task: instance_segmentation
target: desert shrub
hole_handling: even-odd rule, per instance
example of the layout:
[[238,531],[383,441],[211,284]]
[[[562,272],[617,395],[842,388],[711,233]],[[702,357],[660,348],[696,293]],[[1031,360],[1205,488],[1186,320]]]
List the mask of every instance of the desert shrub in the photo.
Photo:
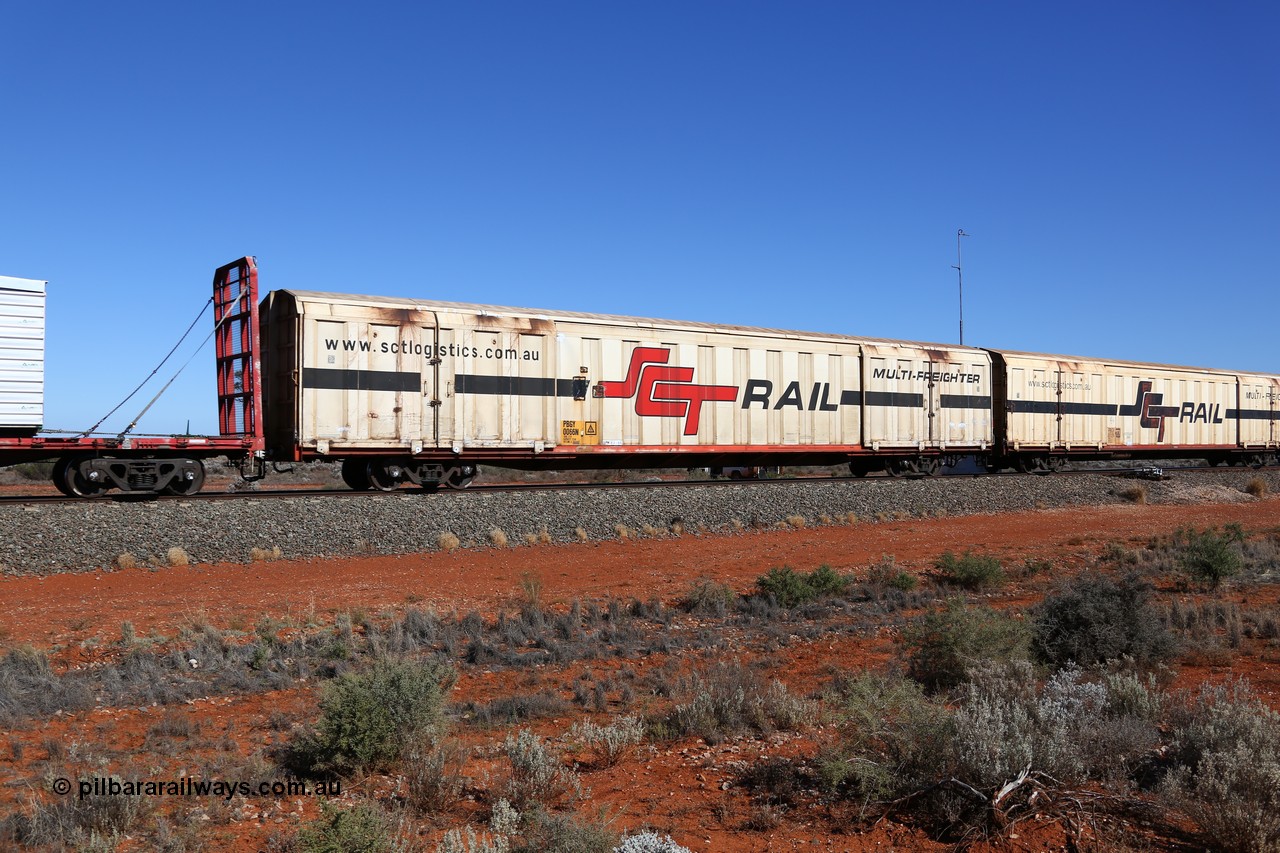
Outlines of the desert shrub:
[[618,845],[614,847],[612,853],[693,853],[688,849],[678,844],[669,836],[661,836],[653,832],[644,832],[636,835],[624,837]]
[[935,566],[943,582],[969,589],[975,589],[997,585],[1004,581],[1004,574],[998,559],[993,556],[975,554],[968,550],[960,557],[949,551],[942,554],[935,562]]
[[83,680],[67,676],[60,677],[54,674],[46,653],[33,647],[24,645],[10,648],[0,660],[0,724],[7,724],[25,717],[52,714],[56,711],[75,711],[92,707],[95,703],[94,693]]
[[570,735],[579,739],[599,756],[599,761],[602,766],[612,766],[642,741],[644,734],[644,724],[638,717],[627,715],[610,724],[601,726],[589,720],[578,721],[570,730]]
[[52,473],[55,463],[50,461],[36,461],[19,463],[9,468],[26,480],[49,482],[52,478]]
[[1246,682],[1238,681],[1226,685],[1202,687],[1198,694],[1174,714],[1174,727],[1170,753],[1177,765],[1161,786],[1165,800],[1194,819],[1213,848],[1234,853],[1272,853],[1280,849],[1280,715],[1261,701]]
[[1073,661],[1085,666],[1128,657],[1143,666],[1169,658],[1176,651],[1173,637],[1162,623],[1156,608],[1150,602],[1151,586],[1136,575],[1131,574],[1117,581],[1103,575],[1080,575],[1063,584],[1032,611],[1032,648],[1038,659],[1059,667]]
[[805,582],[805,577],[789,567],[776,567],[770,569],[768,573],[758,578],[756,584],[763,594],[772,596],[782,607],[792,607],[810,600],[814,597],[811,589]]
[[850,586],[850,578],[838,573],[827,564],[823,564],[808,574],[805,580],[816,598],[842,596]]
[[904,629],[902,640],[908,659],[908,673],[930,691],[950,689],[964,682],[970,669],[983,662],[999,663],[1028,659],[1030,647],[1030,631],[1022,621],[987,608],[968,608],[960,599],[950,599],[942,610],[930,612],[915,620]]
[[1197,533],[1193,528],[1180,529],[1175,533],[1171,543],[1178,568],[1191,581],[1202,585],[1209,589],[1216,589],[1222,581],[1239,573],[1243,567],[1242,545],[1245,537],[1240,525],[1228,525],[1220,532],[1212,527]]
[[[114,849],[115,845],[140,824],[150,811],[148,799],[141,797],[113,794],[105,791],[84,796],[65,796],[48,803],[32,799],[29,811],[12,813],[0,821],[0,841],[43,848],[86,850],[91,849]],[[110,781],[123,784],[125,780],[112,775]]]
[[1083,781],[1124,782],[1159,742],[1155,721],[1134,717],[1122,703],[1113,702],[1106,683],[1084,682],[1078,668],[1059,671],[1039,690],[1026,660],[977,668],[953,703],[927,697],[916,683],[894,676],[864,675],[844,685],[836,705],[838,746],[819,761],[824,780],[835,792],[860,801],[864,810],[904,807],[930,825],[957,828],[996,828],[1027,814],[1054,808],[1054,791]]
[[1131,713],[1126,702],[1113,702],[1106,682],[1084,681],[1080,668],[1072,667],[1057,671],[1037,693],[1031,667],[1025,662],[1015,662],[971,679],[954,718],[957,772],[976,787],[994,790],[1029,768],[1060,783],[1077,784],[1088,780],[1122,782],[1159,742],[1155,720]]
[[875,586],[907,592],[914,590],[918,583],[915,576],[899,568],[894,557],[886,554],[879,561],[868,568],[867,573],[867,583]]
[[1245,485],[1245,492],[1254,497],[1259,498],[1265,496],[1268,492],[1268,484],[1266,480],[1260,477],[1254,477]]
[[550,749],[542,739],[528,730],[523,729],[505,739],[503,747],[510,768],[504,796],[517,809],[526,810],[534,806],[545,807],[567,799],[572,800],[581,795],[581,785],[577,774],[563,765],[558,755]]
[[730,585],[705,578],[694,582],[689,588],[682,601],[683,609],[690,613],[720,616],[725,615],[738,596]]
[[464,770],[469,752],[453,740],[444,740],[431,749],[421,742],[409,748],[404,757],[402,769],[407,783],[406,802],[417,811],[428,814],[438,814],[448,810],[461,800],[467,779]]
[[359,803],[346,810],[322,801],[320,805],[320,815],[301,829],[295,838],[294,845],[298,853],[388,853],[393,849],[387,819],[376,806],[366,803]]
[[676,692],[688,698],[674,707],[666,721],[669,729],[680,735],[696,735],[711,743],[719,742],[729,735],[752,731],[765,733],[777,730],[795,730],[801,727],[810,714],[809,703],[790,695],[782,683],[775,681],[766,685],[756,673],[739,663],[715,663],[704,673],[693,673],[678,686]]
[[1133,485],[1120,490],[1117,494],[1124,499],[1139,505],[1145,505],[1148,501],[1148,492],[1146,487],[1141,485]]
[[861,802],[864,807],[921,789],[934,782],[945,772],[943,765],[950,736],[948,710],[928,699],[918,683],[899,676],[865,673],[842,685],[833,705],[839,733],[839,746],[819,759],[819,773],[827,788]]
[[538,693],[520,694],[496,698],[485,704],[466,703],[461,709],[463,716],[468,717],[478,725],[489,727],[511,725],[532,720],[563,715],[572,707],[564,700],[549,692],[543,691]]
[[519,840],[512,844],[512,853],[610,853],[618,843],[618,834],[609,829],[605,820],[584,820],[568,814],[557,814],[541,809],[536,809],[524,817]]
[[798,573],[789,567],[776,567],[757,579],[756,584],[762,594],[772,596],[779,606],[790,608],[818,598],[842,595],[850,583],[849,578],[839,574],[825,564],[809,573]]
[[314,730],[301,735],[294,744],[292,762],[299,771],[312,774],[341,774],[385,766],[401,756],[410,745],[425,737],[434,737],[442,730],[444,698],[456,678],[454,670],[446,664],[434,661],[423,662],[383,660],[376,663],[369,672],[344,675],[326,685],[320,704],[321,716]]

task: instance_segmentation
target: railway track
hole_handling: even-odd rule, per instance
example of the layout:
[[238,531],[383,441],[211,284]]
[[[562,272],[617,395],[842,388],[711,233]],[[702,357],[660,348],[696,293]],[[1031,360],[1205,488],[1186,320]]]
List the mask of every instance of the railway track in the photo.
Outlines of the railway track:
[[[413,497],[428,499],[434,494],[487,493],[511,493],[549,491],[567,492],[589,490],[677,489],[691,486],[717,488],[749,488],[761,484],[863,483],[871,485],[923,481],[944,482],[949,479],[1016,478],[1038,479],[1042,475],[1006,471],[929,477],[917,476],[893,477],[878,473],[866,477],[846,476],[807,476],[754,479],[661,480],[651,479],[614,482],[534,483],[510,483],[474,484],[463,490],[442,489],[436,493],[414,488],[402,488],[385,491],[372,490],[361,492],[346,489],[284,488],[202,492],[194,495],[163,495],[110,492],[100,497],[90,499],[70,497],[52,493],[16,495],[0,495],[0,506],[13,505],[167,502],[196,502],[242,500],[268,500],[284,498],[322,498],[363,496],[372,498]],[[1061,477],[1097,475],[1151,480],[1164,479],[1176,474],[1231,471],[1220,466],[1201,465],[1155,468],[1097,468],[1060,471],[1050,476]],[[1280,467],[1272,466],[1252,470],[1273,471]]]

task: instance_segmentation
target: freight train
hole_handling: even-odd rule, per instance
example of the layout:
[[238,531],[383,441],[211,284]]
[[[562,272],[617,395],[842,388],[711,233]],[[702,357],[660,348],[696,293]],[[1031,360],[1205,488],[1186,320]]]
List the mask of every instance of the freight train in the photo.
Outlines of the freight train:
[[67,494],[90,498],[108,491],[194,493],[203,481],[202,461],[218,454],[239,461],[246,478],[263,477],[269,464],[322,460],[340,462],[343,479],[352,489],[465,488],[484,464],[534,470],[847,464],[854,475],[928,476],[970,457],[986,467],[1048,474],[1073,460],[1189,458],[1234,465],[1274,465],[1280,445],[1280,376],[871,338],[422,300],[279,289],[259,300],[256,262],[248,256],[218,269],[214,280],[218,437],[46,437],[20,424],[0,424],[0,464],[55,457],[54,483]]

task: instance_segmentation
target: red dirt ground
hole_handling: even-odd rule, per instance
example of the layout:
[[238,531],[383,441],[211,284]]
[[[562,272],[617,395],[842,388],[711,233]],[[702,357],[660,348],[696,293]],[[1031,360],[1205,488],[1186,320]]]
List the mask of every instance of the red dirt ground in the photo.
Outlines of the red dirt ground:
[[[998,555],[1008,566],[1032,557],[1052,560],[1055,574],[1078,570],[1107,543],[1138,544],[1181,527],[1240,523],[1251,533],[1280,530],[1280,499],[1269,498],[1241,504],[1185,506],[1126,505],[750,532],[380,557],[231,564],[0,579],[0,637],[5,647],[27,644],[48,651],[59,668],[86,666],[115,654],[123,621],[132,622],[138,636],[173,637],[181,626],[202,622],[239,631],[263,618],[329,624],[342,612],[397,613],[409,604],[447,612],[477,610],[489,618],[521,597],[521,580],[530,572],[540,578],[544,603],[611,597],[678,600],[695,578],[711,577],[746,592],[767,569],[786,564],[805,571],[825,563],[843,572],[857,572],[889,553],[908,571],[924,571],[942,551],[971,548]],[[740,826],[751,807],[746,793],[720,790],[733,762],[767,755],[811,754],[820,733],[707,745],[696,739],[637,753],[613,767],[583,774],[591,793],[579,813],[593,816],[602,805],[616,815],[615,829],[654,825],[694,851],[949,849],[904,826],[886,821],[860,832],[823,807],[789,813],[773,830],[747,831]],[[175,708],[96,709],[0,731],[0,808],[3,815],[37,787],[50,742],[91,746],[115,768],[141,750],[148,729],[167,713],[199,719],[201,738],[244,756],[286,737],[266,723],[273,711],[299,722],[315,721],[316,686],[309,683],[276,693],[212,697]],[[773,673],[802,695],[820,685],[833,671],[881,665],[893,655],[890,638],[839,638],[793,644],[771,657],[781,664]],[[219,849],[258,850],[274,832],[287,835],[302,817],[316,813],[312,801],[249,802],[211,822],[205,841]],[[567,684],[583,666],[540,668],[536,674],[465,670],[452,699],[466,701]],[[1189,684],[1234,673],[1249,676],[1259,693],[1277,705],[1280,677],[1275,647],[1214,666],[1183,665],[1178,680]],[[1000,847],[1015,850],[1066,849],[1060,827],[1028,827]],[[167,754],[146,756],[161,777],[169,776],[192,764],[179,743]],[[386,794],[396,780],[372,776],[351,786],[354,792]],[[507,731],[462,733],[469,744],[492,750]],[[573,719],[556,719],[531,726],[547,736],[565,733]],[[1275,605],[1275,589],[1250,590],[1249,606]],[[1016,588],[1000,595],[1001,601],[1024,604],[1043,592],[1033,595]],[[472,803],[445,826],[484,819]],[[609,662],[591,662],[594,672],[608,672]],[[627,661],[640,672],[656,662]],[[1156,838],[1153,849],[1172,849]]]

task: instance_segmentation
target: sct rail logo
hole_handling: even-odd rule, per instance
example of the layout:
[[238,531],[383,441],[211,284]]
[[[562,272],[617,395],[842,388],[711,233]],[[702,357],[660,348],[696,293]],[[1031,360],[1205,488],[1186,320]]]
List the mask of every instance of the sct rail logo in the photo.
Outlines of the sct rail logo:
[[701,407],[704,402],[733,402],[737,400],[738,386],[692,384],[694,368],[666,366],[670,356],[669,348],[639,347],[632,352],[627,377],[624,381],[601,381],[594,387],[593,396],[608,398],[635,398],[635,412],[642,416],[685,418],[683,434],[687,436],[698,435]]

